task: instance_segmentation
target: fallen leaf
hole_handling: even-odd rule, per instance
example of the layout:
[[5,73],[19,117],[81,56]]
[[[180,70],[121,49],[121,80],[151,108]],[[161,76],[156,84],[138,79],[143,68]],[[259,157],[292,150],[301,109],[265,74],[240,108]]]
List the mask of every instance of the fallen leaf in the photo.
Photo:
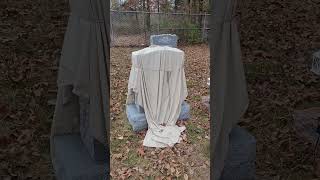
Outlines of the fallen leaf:
[[144,156],[145,153],[144,150],[143,146],[137,149],[137,151],[139,156]]
[[117,153],[119,154],[112,154],[112,158],[113,157],[117,159],[121,158],[123,156],[122,153]]

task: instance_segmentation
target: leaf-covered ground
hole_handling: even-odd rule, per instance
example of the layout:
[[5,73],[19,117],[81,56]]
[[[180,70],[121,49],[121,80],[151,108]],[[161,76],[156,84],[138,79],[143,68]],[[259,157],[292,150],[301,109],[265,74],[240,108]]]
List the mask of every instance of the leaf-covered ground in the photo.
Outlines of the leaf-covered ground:
[[111,128],[111,171],[113,179],[125,178],[138,179],[147,177],[159,179],[166,179],[170,178],[174,179],[209,179],[209,164],[210,160],[209,153],[209,115],[207,110],[201,102],[201,97],[208,95],[209,91],[206,81],[209,76],[209,50],[207,45],[195,45],[180,48],[186,53],[186,60],[185,67],[188,90],[188,96],[187,101],[191,106],[191,118],[186,123],[187,129],[183,135],[183,142],[174,146],[173,148],[147,148],[142,146],[142,142],[144,137],[144,133],[134,133],[126,117],[125,110],[125,105],[128,79],[131,66],[131,53],[139,48],[111,48],[111,80],[112,84],[111,95],[111,111],[112,115]]
[[6,0],[0,2],[0,112],[0,179],[52,179],[53,177],[49,151],[49,143],[50,129],[53,112],[53,108],[47,104],[48,99],[55,98],[56,90],[56,60],[59,56],[64,34],[68,9],[64,1],[20,1]]
[[312,162],[313,154],[313,147],[306,141],[297,137],[293,129],[293,109],[301,109],[312,106],[319,106],[320,98],[320,81],[319,77],[310,72],[311,58],[312,53],[320,49],[320,1],[314,1],[310,0],[302,1],[267,0],[265,1],[244,1],[245,5],[241,11],[241,16],[240,27],[243,58],[246,65],[246,70],[250,103],[249,109],[245,116],[245,122],[241,124],[248,129],[257,138],[257,157],[256,161],[257,169],[257,174],[259,179],[270,179],[293,180],[304,179],[309,180],[317,177],[314,176],[315,169]]
[[[257,138],[257,171],[258,179],[277,180],[308,180],[315,179],[312,161],[312,148],[308,142],[298,138],[292,128],[292,110],[318,105],[320,101],[320,78],[310,72],[311,54],[320,47],[320,5],[318,0],[293,0],[289,1],[279,0],[266,0],[264,1],[239,1],[240,5],[247,3],[241,11],[241,19],[240,26],[243,57],[246,67],[250,105],[249,109],[245,116],[245,122],[241,124]],[[56,89],[56,60],[59,56],[66,24],[68,8],[66,1],[61,0],[53,1],[26,1],[2,0],[0,4],[0,133],[0,179],[7,177],[14,179],[52,179],[52,170],[49,153],[49,137],[53,108],[47,105],[47,101],[55,97]],[[126,174],[142,174],[147,176],[146,165],[157,167],[151,170],[150,175],[161,170],[166,174],[173,167],[172,173],[181,172],[181,177],[187,174],[190,180],[197,172],[207,172],[208,166],[201,166],[200,162],[206,162],[207,156],[198,155],[197,152],[208,153],[207,149],[200,149],[197,137],[206,142],[205,134],[208,127],[203,129],[199,128],[208,117],[203,109],[196,109],[201,106],[193,102],[192,118],[187,125],[187,142],[177,145],[175,150],[166,149],[161,156],[161,150],[146,149],[143,153],[138,142],[144,138],[133,134],[125,120],[124,107],[124,97],[120,98],[116,93],[113,103],[113,127],[119,125],[119,133],[113,132],[111,142],[124,143],[123,150],[115,148],[116,144],[111,148],[113,153],[112,162],[115,167],[122,167],[117,170],[112,167],[116,178]],[[194,85],[188,83],[189,91],[195,95],[189,97],[189,101],[197,102],[192,98],[198,98],[207,91],[205,83],[207,71],[186,67],[190,70],[187,74],[188,79],[193,78],[196,83],[201,85],[200,92],[195,91],[191,92]],[[117,65],[113,62],[112,70],[125,68],[118,82],[113,81],[113,86],[119,87],[119,96],[126,93],[125,83],[128,77],[129,57],[119,59],[124,63]],[[129,48],[123,48],[118,54],[123,57],[128,56],[133,49]],[[127,141],[132,142],[131,146],[133,150],[126,153]],[[189,165],[180,165],[180,159],[184,162],[190,157]],[[154,162],[155,157],[164,157],[161,163]],[[184,47],[185,52],[192,51],[195,47]],[[198,62],[190,60],[195,67],[199,67]],[[134,168],[135,161],[140,161],[140,166]],[[168,156],[173,157],[170,161],[177,161],[166,163]],[[206,49],[198,47],[198,51]],[[165,164],[170,164],[166,170]],[[193,157],[204,157],[197,159]],[[191,156],[187,157],[186,152]]]

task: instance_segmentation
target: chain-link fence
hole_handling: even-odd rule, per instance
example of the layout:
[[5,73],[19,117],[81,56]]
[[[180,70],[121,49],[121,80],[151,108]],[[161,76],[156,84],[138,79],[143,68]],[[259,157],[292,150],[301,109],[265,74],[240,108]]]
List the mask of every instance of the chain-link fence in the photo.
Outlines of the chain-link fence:
[[110,10],[111,18],[111,38],[113,46],[145,46],[149,45],[149,41],[150,35],[159,34],[176,34],[179,38],[179,43],[196,43],[207,42],[208,37],[209,23],[209,14],[197,14],[175,13],[159,13],[155,12],[133,11],[120,11]]

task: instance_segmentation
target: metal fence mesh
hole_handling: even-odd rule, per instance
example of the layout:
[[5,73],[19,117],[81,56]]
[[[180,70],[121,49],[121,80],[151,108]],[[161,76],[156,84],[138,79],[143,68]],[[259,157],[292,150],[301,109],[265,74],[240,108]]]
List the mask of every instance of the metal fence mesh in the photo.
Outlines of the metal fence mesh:
[[207,42],[208,36],[209,24],[209,14],[196,14],[174,13],[161,13],[137,11],[120,11],[110,10],[111,18],[111,42],[113,46],[145,46],[149,45],[149,41],[150,35],[159,34],[176,34],[179,38],[179,43],[194,43]]

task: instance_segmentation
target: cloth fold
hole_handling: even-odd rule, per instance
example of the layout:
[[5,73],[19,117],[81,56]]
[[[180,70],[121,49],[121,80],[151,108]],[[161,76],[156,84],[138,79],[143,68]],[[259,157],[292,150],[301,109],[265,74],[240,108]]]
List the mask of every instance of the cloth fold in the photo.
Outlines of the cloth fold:
[[59,135],[79,133],[79,115],[80,111],[79,106],[79,97],[87,99],[89,114],[87,134],[92,138],[107,147],[109,143],[109,132],[106,130],[111,128],[107,122],[109,118],[109,105],[108,96],[110,96],[108,75],[110,71],[106,61],[110,54],[109,46],[110,42],[108,25],[110,22],[106,10],[109,6],[109,2],[104,0],[70,0],[69,2],[71,11],[65,36],[60,60],[58,76],[58,92],[57,99],[51,132],[51,154],[54,162],[53,137]]
[[143,108],[145,113],[148,124],[148,130],[143,143],[144,146],[153,147],[161,147],[172,146],[176,143],[179,143],[179,139],[181,132],[185,130],[185,127],[179,127],[175,125],[181,110],[181,105],[188,95],[187,91],[184,68],[184,52],[176,48],[165,46],[152,46],[132,53],[132,66],[129,79],[128,88],[128,95],[127,102],[133,102]]
[[212,118],[211,143],[212,149],[211,154],[211,158],[213,158],[213,166],[211,171],[211,175],[214,180],[219,180],[221,174],[224,166],[229,144],[229,135],[233,127],[238,123],[248,106],[248,97],[245,77],[241,55],[240,42],[236,19],[234,19],[237,0],[213,0],[212,4],[214,13],[212,17],[212,37],[213,43],[210,47],[211,61],[213,68],[212,74],[213,78],[210,83],[212,87],[211,90],[211,97]]

